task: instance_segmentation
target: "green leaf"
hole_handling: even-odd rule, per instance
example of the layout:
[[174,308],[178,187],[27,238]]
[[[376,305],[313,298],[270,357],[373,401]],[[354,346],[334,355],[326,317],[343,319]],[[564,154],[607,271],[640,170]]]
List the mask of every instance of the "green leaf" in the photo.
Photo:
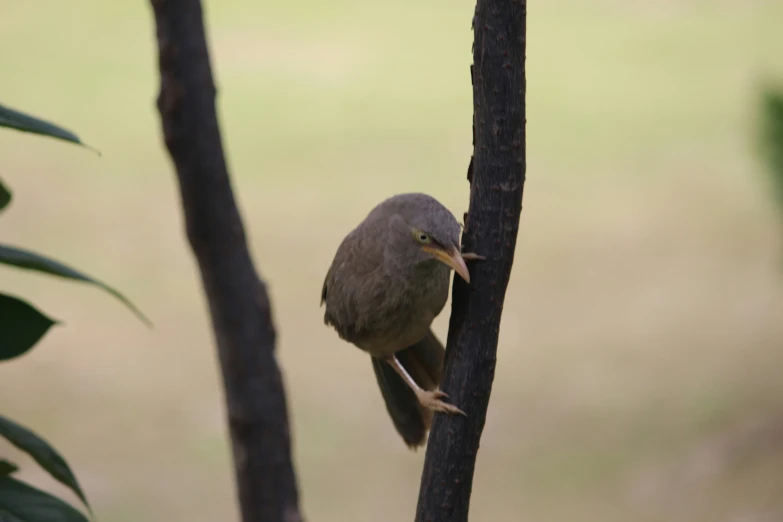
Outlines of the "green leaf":
[[25,269],[33,270],[61,277],[92,284],[106,291],[121,301],[144,323],[151,327],[151,323],[146,317],[133,303],[115,289],[91,277],[77,271],[57,261],[47,258],[35,253],[0,244],[0,264],[5,264]]
[[6,476],[10,475],[15,472],[19,469],[17,465],[5,459],[0,459],[0,477]]
[[12,444],[29,455],[56,480],[68,487],[89,507],[87,500],[79,485],[77,480],[64,458],[52,447],[48,443],[33,432],[7,418],[0,416],[0,435],[6,438]]
[[11,202],[12,196],[10,191],[3,183],[0,179],[0,212]]
[[0,477],[0,521],[5,522],[88,522],[87,517],[65,502],[49,494],[10,477]]
[[81,145],[85,145],[75,133],[51,123],[20,112],[0,105],[0,127],[4,127],[13,128],[22,131],[51,137]]
[[0,294],[0,361],[15,358],[25,353],[35,345],[56,322],[43,314],[26,302],[11,296]]
[[783,206],[783,89],[768,88],[762,94],[762,110],[760,139],[762,152],[766,158],[771,178],[771,184],[779,203]]

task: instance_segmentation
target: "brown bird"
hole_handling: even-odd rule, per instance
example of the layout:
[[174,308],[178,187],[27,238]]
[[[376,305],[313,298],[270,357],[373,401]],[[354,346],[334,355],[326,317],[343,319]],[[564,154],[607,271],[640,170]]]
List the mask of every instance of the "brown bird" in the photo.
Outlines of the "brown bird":
[[321,304],[326,303],[324,322],[334,327],[340,337],[370,354],[375,374],[388,411],[397,430],[407,445],[413,448],[424,443],[434,411],[466,415],[459,408],[443,401],[448,396],[439,390],[445,349],[430,328],[433,320],[441,311],[447,301],[451,268],[467,282],[471,279],[464,260],[484,258],[475,254],[461,254],[459,240],[460,226],[454,215],[435,199],[424,194],[411,193],[394,196],[377,205],[358,226],[345,237],[338,249],[322,288]]

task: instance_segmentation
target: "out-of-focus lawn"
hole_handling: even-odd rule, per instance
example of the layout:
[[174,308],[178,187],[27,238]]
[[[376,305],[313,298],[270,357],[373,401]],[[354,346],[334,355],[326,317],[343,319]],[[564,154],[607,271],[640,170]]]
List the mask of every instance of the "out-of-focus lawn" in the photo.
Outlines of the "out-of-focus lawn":
[[[508,292],[494,393],[479,457],[471,514],[474,521],[775,521],[783,519],[783,282],[780,229],[753,148],[755,88],[762,77],[783,73],[783,3],[758,0],[740,2],[554,0],[530,3],[528,42],[528,177],[517,261]],[[9,132],[0,134],[0,173],[17,198],[0,220],[0,239],[50,253],[124,289],[153,319],[157,327],[148,332],[116,302],[92,289],[0,268],[0,288],[27,296],[46,312],[65,321],[30,356],[0,368],[0,411],[38,430],[68,456],[104,522],[232,520],[236,513],[217,370],[198,276],[182,235],[178,196],[154,109],[157,81],[151,12],[146,2],[0,0],[0,102],[69,125],[104,155]],[[292,407],[296,458],[304,507],[311,521],[399,521],[413,517],[423,452],[412,453],[398,440],[384,409],[367,358],[323,326],[318,300],[322,278],[340,239],[376,202],[395,192],[426,190],[460,214],[466,209],[471,107],[469,75],[472,3],[466,0],[371,2],[355,0],[245,0],[206,3],[224,136],[255,259],[270,285],[279,329],[279,351]],[[26,459],[26,478],[51,485]],[[445,339],[446,316],[435,325]]]

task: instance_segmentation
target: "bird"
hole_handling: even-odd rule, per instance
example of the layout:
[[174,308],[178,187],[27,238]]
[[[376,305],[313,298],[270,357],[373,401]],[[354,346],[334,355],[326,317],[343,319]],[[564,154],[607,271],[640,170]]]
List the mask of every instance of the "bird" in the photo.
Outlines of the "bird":
[[444,401],[449,396],[439,389],[445,353],[444,347],[431,328],[433,320],[443,309],[447,301],[451,270],[470,284],[466,260],[484,260],[483,256],[473,253],[462,253],[460,245],[460,224],[451,212],[433,197],[422,193],[406,193],[393,196],[379,203],[340,243],[324,281],[321,294],[321,307],[325,304],[324,323],[334,328],[339,337],[370,355],[375,376],[387,410],[397,431],[407,446],[413,449],[424,444],[435,412],[457,415],[466,415],[461,409]]

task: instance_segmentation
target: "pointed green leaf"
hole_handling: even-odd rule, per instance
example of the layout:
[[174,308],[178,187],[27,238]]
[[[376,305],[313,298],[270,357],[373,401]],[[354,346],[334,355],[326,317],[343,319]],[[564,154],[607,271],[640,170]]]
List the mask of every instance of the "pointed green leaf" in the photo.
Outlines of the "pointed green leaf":
[[3,183],[0,179],[0,212],[11,202],[12,196],[10,190]]
[[68,487],[89,507],[87,500],[68,464],[60,454],[44,440],[35,433],[7,418],[0,416],[0,435],[6,438],[12,444],[29,455],[56,480]]
[[5,522],[88,522],[87,517],[65,502],[49,494],[6,475],[6,477],[0,477],[0,521]]
[[141,320],[150,327],[151,323],[137,307],[118,291],[99,281],[59,262],[42,256],[38,254],[13,247],[0,244],[0,264],[5,264],[25,269],[33,270],[61,277],[92,284],[106,291],[121,301]]
[[26,302],[17,298],[0,293],[0,361],[15,358],[25,353],[35,345],[56,322],[43,314]]
[[17,465],[5,459],[0,459],[0,477],[11,475],[19,469]]
[[84,145],[78,136],[72,132],[68,130],[51,123],[0,105],[0,127],[4,127],[13,128],[22,131],[47,136],[81,145]]

